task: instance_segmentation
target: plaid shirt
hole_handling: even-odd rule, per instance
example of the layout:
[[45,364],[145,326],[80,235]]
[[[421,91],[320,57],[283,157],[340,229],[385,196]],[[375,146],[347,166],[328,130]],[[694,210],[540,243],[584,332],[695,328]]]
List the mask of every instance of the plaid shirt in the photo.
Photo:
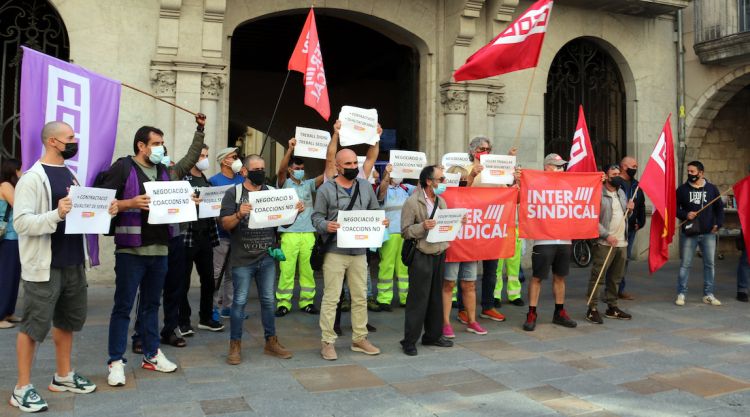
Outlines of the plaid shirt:
[[[185,226],[182,232],[185,247],[193,247],[195,244],[194,227],[197,222],[204,221],[208,221],[209,223],[208,227],[209,237],[212,247],[219,246],[219,241],[218,226],[216,218],[208,218],[206,219],[200,219],[194,222],[185,223]],[[194,178],[190,175],[186,175],[183,180],[190,181]],[[204,181],[205,177],[203,177]]]

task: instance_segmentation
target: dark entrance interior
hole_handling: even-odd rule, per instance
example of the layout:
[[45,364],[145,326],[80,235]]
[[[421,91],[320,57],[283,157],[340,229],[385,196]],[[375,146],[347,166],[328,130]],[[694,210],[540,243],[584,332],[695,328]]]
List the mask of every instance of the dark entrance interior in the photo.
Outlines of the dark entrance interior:
[[[294,135],[296,125],[331,131],[342,105],[377,109],[381,126],[386,130],[381,146],[381,157],[387,157],[388,148],[405,149],[417,149],[417,112],[419,59],[414,47],[397,43],[379,32],[355,22],[356,16],[340,11],[315,8],[317,28],[321,45],[331,107],[331,119],[327,122],[312,109],[304,105],[303,73],[291,73],[270,133],[271,137],[285,145],[288,139]],[[238,27],[231,38],[230,92],[228,142],[233,144],[236,138],[243,135],[248,126],[265,133],[287,72],[287,64],[305,21],[308,10],[294,10],[248,22]],[[396,142],[389,142],[388,138],[395,134]],[[357,150],[357,154],[364,155],[364,148]]]

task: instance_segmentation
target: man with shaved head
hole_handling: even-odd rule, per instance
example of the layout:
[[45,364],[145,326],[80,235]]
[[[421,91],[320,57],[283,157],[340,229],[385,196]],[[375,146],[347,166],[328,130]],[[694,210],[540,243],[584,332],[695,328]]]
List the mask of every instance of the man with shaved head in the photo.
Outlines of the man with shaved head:
[[645,198],[643,193],[638,186],[639,182],[635,178],[638,167],[637,161],[632,156],[625,156],[620,163],[620,176],[623,180],[621,188],[625,193],[628,200],[633,199],[634,192],[635,194],[633,211],[629,215],[627,233],[627,254],[625,267],[618,291],[618,298],[629,300],[635,299],[630,293],[625,292],[626,278],[628,262],[631,257],[636,232],[645,226]]
[[[358,177],[359,172],[357,156],[351,149],[342,149],[336,154],[335,163],[337,176],[325,182],[318,190],[312,217],[313,225],[327,245],[323,263],[324,293],[321,305],[320,324],[322,335],[322,343],[321,356],[327,360],[336,360],[337,356],[334,346],[337,336],[334,327],[337,306],[345,277],[349,287],[351,298],[352,343],[351,350],[371,355],[378,355],[381,351],[368,341],[367,318],[366,283],[367,271],[366,248],[338,248],[336,234],[340,226],[337,220],[339,210],[379,210],[379,203],[373,189],[367,180]],[[387,219],[383,222],[387,227],[389,223]]]

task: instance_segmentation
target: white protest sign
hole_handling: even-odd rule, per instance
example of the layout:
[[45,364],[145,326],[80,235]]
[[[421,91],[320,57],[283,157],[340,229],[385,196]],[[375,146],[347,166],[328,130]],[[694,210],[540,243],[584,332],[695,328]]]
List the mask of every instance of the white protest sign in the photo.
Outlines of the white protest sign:
[[378,248],[382,246],[385,231],[385,227],[382,223],[385,218],[385,210],[354,210],[350,211],[339,211],[337,221],[341,225],[337,232],[337,246],[340,248]]
[[218,217],[220,213],[221,205],[222,200],[227,190],[234,186],[230,184],[230,185],[211,187],[200,187],[200,194],[201,202],[199,205],[199,209],[198,218],[207,218]]
[[441,164],[446,170],[452,166],[456,166],[465,167],[471,163],[468,153],[446,153],[442,158]]
[[462,226],[461,222],[468,210],[463,208],[457,208],[455,209],[438,209],[435,214],[434,219],[436,222],[436,226],[428,232],[426,241],[430,243],[445,242],[454,241]]
[[453,173],[445,172],[444,175],[446,179],[445,183],[447,187],[458,187],[460,182],[461,174],[459,173]]
[[480,163],[484,168],[481,174],[481,182],[487,184],[503,184],[508,185],[513,184],[516,161],[516,156],[504,155],[492,155],[486,154],[480,156]]
[[188,181],[152,181],[143,183],[147,194],[150,198],[148,224],[170,224],[188,222],[197,220],[197,213],[196,206],[191,197],[193,192],[193,188]]
[[115,190],[76,186],[71,186],[69,192],[72,202],[72,210],[66,215],[65,222],[65,234],[105,234],[109,232],[110,227],[111,217],[108,212],[110,204],[115,198]]
[[370,184],[375,184],[375,180],[374,175],[375,170],[374,165],[370,172],[368,177],[364,178],[364,164],[366,160],[366,156],[357,156],[358,165],[360,172],[360,177],[367,180]]
[[249,218],[248,225],[251,229],[274,227],[290,224],[294,222],[298,212],[296,206],[299,200],[296,190],[290,188],[285,189],[280,189],[252,192],[248,193],[248,202],[252,207]]
[[331,140],[330,133],[326,131],[301,127],[296,127],[295,138],[297,143],[294,149],[294,156],[307,157],[319,159],[326,159],[327,148]]
[[372,145],[379,141],[379,135],[377,134],[378,116],[376,109],[365,109],[349,106],[343,106],[339,115],[339,119],[341,122],[341,127],[339,131],[339,141],[341,146],[344,147],[364,143]]
[[419,179],[420,172],[427,164],[426,154],[422,152],[391,150],[390,153],[390,164],[392,165],[393,169],[390,175],[393,178]]

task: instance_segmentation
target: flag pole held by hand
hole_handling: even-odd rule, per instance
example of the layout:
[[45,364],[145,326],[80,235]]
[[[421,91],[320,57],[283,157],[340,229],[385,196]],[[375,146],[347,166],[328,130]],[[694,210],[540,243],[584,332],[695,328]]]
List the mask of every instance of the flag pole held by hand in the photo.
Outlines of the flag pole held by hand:
[[[703,211],[717,201],[723,196],[733,189],[729,188],[724,191],[718,196],[713,199],[708,203],[696,212],[696,217]],[[678,228],[685,224],[685,223],[689,221],[690,220],[684,220],[677,226]]]
[[182,110],[196,117],[198,116],[198,112],[194,112],[167,100],[161,98],[157,96],[135,87],[125,83],[121,83],[122,87],[126,87],[151,97],[157,100],[171,105],[178,109]]

